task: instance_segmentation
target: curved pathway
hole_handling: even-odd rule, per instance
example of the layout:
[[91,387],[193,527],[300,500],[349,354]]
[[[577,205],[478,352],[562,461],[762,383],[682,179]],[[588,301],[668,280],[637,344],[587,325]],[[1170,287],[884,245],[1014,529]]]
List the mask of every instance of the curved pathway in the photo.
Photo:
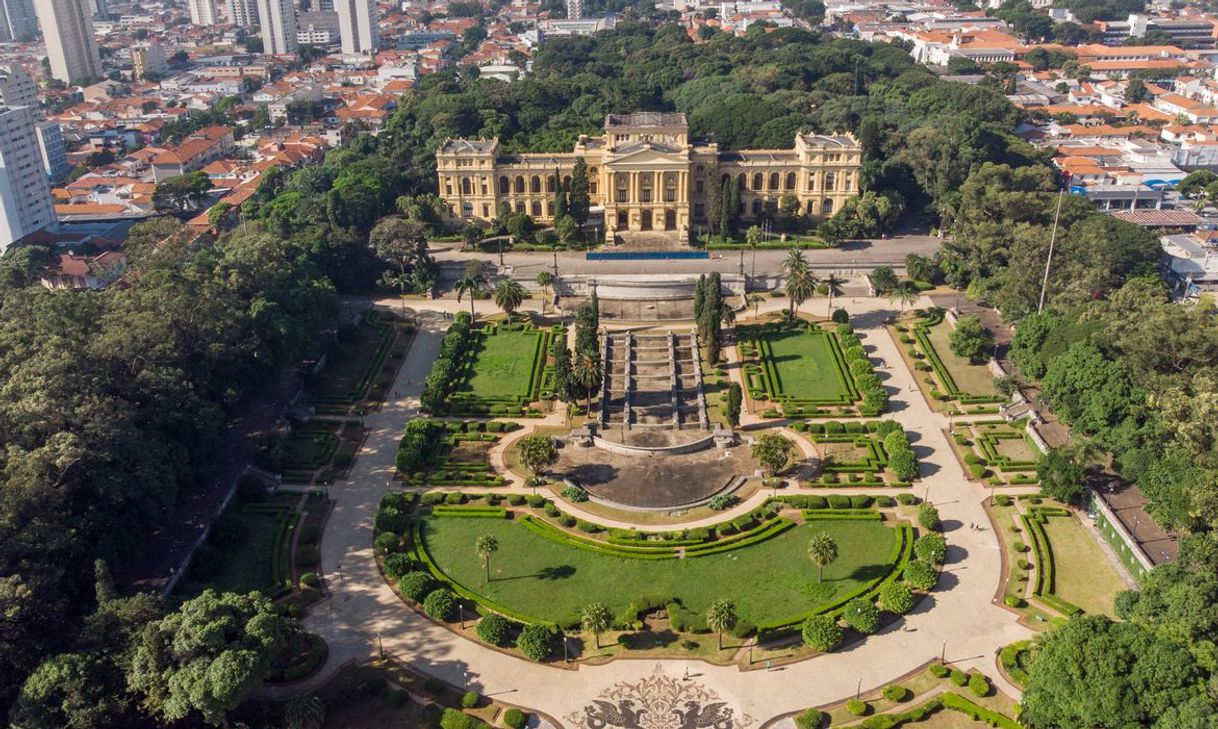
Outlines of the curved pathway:
[[[899,365],[878,371],[892,394],[892,412],[885,416],[901,422],[915,437],[914,447],[922,461],[923,480],[914,490],[938,505],[949,539],[949,563],[937,589],[903,620],[874,636],[838,652],[771,671],[719,667],[692,660],[616,660],[605,665],[566,670],[530,663],[462,638],[407,609],[382,579],[373,559],[371,521],[383,493],[397,487],[391,479],[396,446],[403,423],[417,412],[419,390],[438,349],[448,319],[413,303],[421,327],[393,389],[401,396],[365,419],[370,434],[348,480],[331,487],[335,503],[320,547],[329,598],[313,607],[304,624],[328,640],[331,654],[323,670],[302,684],[277,690],[282,694],[318,685],[349,661],[375,657],[379,640],[388,655],[421,671],[508,702],[543,711],[572,727],[590,702],[611,689],[618,696],[639,690],[639,682],[665,680],[728,703],[734,709],[737,729],[745,729],[780,714],[853,696],[860,682],[864,690],[879,687],[945,652],[948,660],[965,667],[977,667],[999,681],[994,664],[996,651],[1003,645],[1032,635],[1011,613],[992,602],[1001,578],[1000,548],[981,504],[988,493],[964,477],[943,433],[947,419],[930,410],[907,369]],[[880,323],[893,309],[876,300],[862,299],[853,307],[842,297],[839,304],[848,306],[870,354],[892,364],[901,362],[896,346]],[[982,532],[969,528],[971,524],[985,525]],[[693,678],[687,683],[680,680],[687,671]]]

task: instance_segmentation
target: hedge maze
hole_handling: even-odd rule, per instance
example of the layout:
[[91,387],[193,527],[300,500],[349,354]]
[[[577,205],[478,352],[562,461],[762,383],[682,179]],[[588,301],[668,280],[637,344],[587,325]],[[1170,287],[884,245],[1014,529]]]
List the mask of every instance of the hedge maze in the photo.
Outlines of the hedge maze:
[[[922,318],[910,326],[896,325],[899,341],[908,348],[908,353],[915,361],[914,367],[918,372],[933,372],[934,379],[925,383],[929,385],[928,397],[933,401],[958,403],[962,408],[969,406],[968,413],[997,413],[997,405],[1005,401],[1005,397],[995,393],[968,392],[959,383],[965,373],[953,373],[944,360],[944,356],[932,341],[932,328],[946,327],[943,310],[935,309],[922,314]],[[983,389],[991,389],[988,384]],[[975,368],[979,365],[966,365]],[[988,377],[988,373],[981,376]]]
[[1056,507],[1032,506],[1021,517],[1021,521],[1030,539],[1035,561],[1035,575],[1032,584],[1032,593],[1039,601],[1069,617],[1084,611],[1080,608],[1056,595],[1056,568],[1053,550],[1044,527],[1048,518],[1071,518],[1071,514],[1067,509]]
[[1008,424],[1004,419],[958,424],[952,434],[954,444],[960,452],[970,476],[975,479],[988,479],[989,483],[996,485],[1009,485],[1032,484],[1037,482],[1035,474],[1040,457],[1039,449],[1026,433],[1023,420]]

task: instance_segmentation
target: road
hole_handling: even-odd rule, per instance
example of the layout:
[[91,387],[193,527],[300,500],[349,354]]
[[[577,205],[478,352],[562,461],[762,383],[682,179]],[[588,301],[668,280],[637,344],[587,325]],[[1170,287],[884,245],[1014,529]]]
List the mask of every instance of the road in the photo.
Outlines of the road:
[[[887,264],[903,271],[905,256],[911,252],[929,256],[934,254],[942,243],[937,237],[923,235],[908,235],[885,240],[851,241],[838,248],[804,250],[805,256],[812,268],[822,270],[869,270]],[[717,271],[721,273],[739,273],[741,257],[737,251],[711,251],[711,258],[704,260],[631,261],[588,261],[583,252],[559,252],[558,265],[560,274],[646,274],[663,272],[696,274]],[[530,277],[543,270],[552,270],[554,255],[543,252],[508,252],[503,255],[503,265],[512,267],[516,273]],[[493,268],[500,259],[496,253],[469,253],[458,251],[458,244],[437,244],[432,247],[434,258],[441,263],[481,259]],[[757,250],[756,255],[756,274],[777,273],[787,255],[787,250]],[[746,272],[753,273],[753,251],[744,251],[744,265]]]

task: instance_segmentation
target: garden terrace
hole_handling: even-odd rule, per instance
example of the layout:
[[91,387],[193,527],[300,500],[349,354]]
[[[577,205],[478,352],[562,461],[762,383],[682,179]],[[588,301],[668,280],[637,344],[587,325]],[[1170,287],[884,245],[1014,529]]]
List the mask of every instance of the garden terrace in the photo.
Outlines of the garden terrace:
[[1033,566],[1034,574],[1031,579],[1031,594],[1043,604],[1067,616],[1071,616],[1082,612],[1082,608],[1060,597],[1057,588],[1057,566],[1053,547],[1049,539],[1045,526],[1050,518],[1072,518],[1068,509],[1053,507],[1031,507],[1021,517],[1021,521],[1030,540],[1030,545],[1035,559]]
[[623,432],[633,429],[705,429],[707,425],[699,363],[693,334],[639,334],[628,332],[608,334],[605,343],[605,381],[600,412],[600,424],[605,431]]
[[1009,485],[1032,484],[1038,482],[1035,474],[1041,453],[1026,431],[1026,420],[1008,424],[1004,419],[955,424],[951,432],[953,447],[959,455],[973,479],[986,479],[990,485]]
[[897,324],[893,332],[904,347],[904,352],[912,361],[915,371],[927,374],[922,378],[917,378],[927,397],[935,406],[959,413],[998,413],[997,405],[1005,400],[994,385],[994,375],[987,365],[973,363],[951,351],[949,340],[952,325],[946,321],[943,310],[935,309],[928,312],[919,311],[917,320],[910,324]]
[[776,408],[763,413],[769,417],[828,414],[823,408],[837,408],[837,414],[856,415],[855,404],[861,397],[837,334],[815,324],[772,322],[763,325],[737,327],[737,333],[747,390],[754,403],[769,401],[782,408],[781,414]]
[[[505,477],[494,472],[489,460],[489,451],[500,438],[500,434],[518,430],[521,426],[515,422],[470,420],[461,422],[422,419],[409,424],[399,446],[397,466],[404,479],[415,485],[460,486],[500,486],[507,482]],[[419,433],[411,435],[417,421],[424,423]]]
[[844,486],[859,487],[907,486],[909,482],[903,481],[888,469],[889,459],[881,432],[877,432],[882,421],[848,421],[844,422],[830,421],[823,422],[801,421],[790,424],[793,430],[805,434],[818,448],[822,457],[821,474],[817,479],[805,482],[809,486],[840,487]]
[[[591,600],[606,603],[622,625],[634,621],[641,606],[677,604],[687,620],[697,624],[712,600],[724,597],[736,601],[743,622],[792,626],[809,613],[836,610],[848,599],[868,592],[901,568],[897,564],[908,557],[907,543],[913,542],[909,526],[890,527],[877,520],[820,520],[800,526],[786,519],[751,520],[745,529],[732,528],[722,541],[671,544],[629,537],[629,532],[617,532],[614,541],[564,530],[561,526],[531,515],[513,520],[423,518],[410,525],[417,556],[438,576],[490,610],[523,620],[577,625],[581,609]],[[822,530],[837,539],[840,558],[825,568],[825,582],[816,583],[816,566],[806,559],[791,559],[791,554],[804,554],[809,536]],[[482,533],[495,536],[499,543],[489,583],[485,581],[482,563],[471,546]],[[582,528],[596,530],[600,527],[576,523]]]
[[360,414],[378,406],[388,391],[410,345],[415,330],[391,312],[375,310],[365,312],[358,325],[350,325],[340,329],[320,371],[309,374],[308,397],[318,414],[332,415]]
[[564,341],[564,329],[559,326],[539,328],[527,323],[512,324],[489,324],[477,329],[470,329],[453,380],[448,401],[448,413],[456,415],[501,415],[518,416],[526,414],[527,405],[541,398],[542,389],[552,395],[553,382],[547,390],[543,385],[548,369],[553,380],[552,368],[547,368],[552,340]]
[[341,477],[349,470],[364,438],[365,431],[358,423],[326,420],[315,420],[295,428],[284,440],[281,471],[283,483],[302,484],[322,483],[329,484]]

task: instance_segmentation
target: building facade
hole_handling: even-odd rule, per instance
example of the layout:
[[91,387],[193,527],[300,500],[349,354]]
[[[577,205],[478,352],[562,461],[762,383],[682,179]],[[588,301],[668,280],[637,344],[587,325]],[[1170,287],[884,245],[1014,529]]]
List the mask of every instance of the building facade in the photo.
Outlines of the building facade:
[[38,35],[38,23],[36,14],[31,0],[0,0],[0,41],[30,41]]
[[582,159],[587,166],[592,207],[602,209],[607,241],[622,233],[661,231],[684,237],[716,225],[714,209],[728,179],[740,193],[739,217],[748,222],[785,208],[817,221],[829,217],[859,192],[862,150],[852,135],[796,134],[792,149],[754,150],[721,150],[716,143],[690,139],[685,115],[670,113],[608,114],[601,137],[581,136],[571,154],[505,154],[500,151],[498,140],[449,139],[437,151],[438,190],[458,217],[474,220],[490,220],[504,207],[528,214],[540,222],[553,222],[556,178],[568,183],[576,161]]
[[191,22],[193,25],[206,26],[213,26],[217,24],[219,16],[215,0],[188,0],[188,5]]
[[297,25],[294,5],[291,0],[257,0],[257,6],[260,23],[264,55],[280,55],[293,54],[298,50],[297,35]]
[[0,108],[0,253],[17,240],[41,228],[54,228],[57,222],[35,128],[36,117],[29,107]]
[[36,0],[35,9],[42,29],[53,78],[70,85],[82,80],[103,77],[102,66],[92,26],[92,10],[84,0]]
[[48,180],[53,184],[57,184],[65,179],[71,171],[72,167],[67,158],[67,147],[59,123],[54,121],[43,121],[36,124],[36,134],[41,157]]
[[37,110],[39,106],[37,87],[31,77],[19,66],[14,64],[4,66],[0,66],[0,105],[8,107],[27,106]]
[[254,27],[260,24],[258,8],[256,0],[229,0],[228,5],[228,10],[231,22],[240,27]]
[[151,41],[145,44],[131,48],[133,75],[135,80],[147,79],[149,74],[158,75],[164,75],[168,69],[164,48],[159,42]]
[[338,0],[335,5],[338,16],[342,52],[344,56],[358,56],[371,57],[376,53],[378,38],[377,23],[378,15],[375,0]]

